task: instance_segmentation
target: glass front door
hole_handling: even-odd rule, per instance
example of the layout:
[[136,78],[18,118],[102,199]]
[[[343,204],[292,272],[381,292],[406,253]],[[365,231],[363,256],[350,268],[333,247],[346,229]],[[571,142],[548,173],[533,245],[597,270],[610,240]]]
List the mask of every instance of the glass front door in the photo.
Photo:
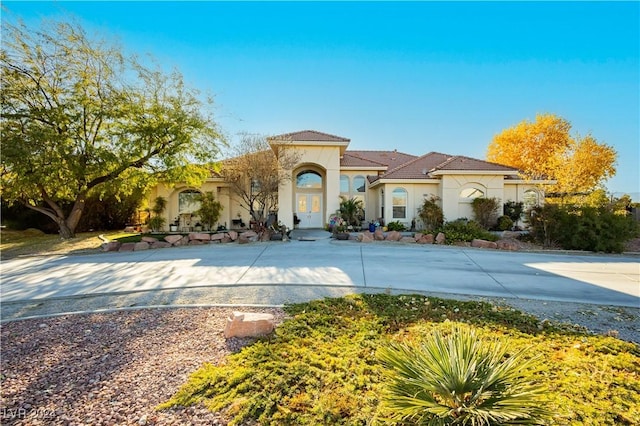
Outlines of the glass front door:
[[297,208],[296,212],[297,216],[300,221],[299,226],[301,228],[322,228],[322,218],[321,214],[322,210],[321,199],[321,194],[297,194]]

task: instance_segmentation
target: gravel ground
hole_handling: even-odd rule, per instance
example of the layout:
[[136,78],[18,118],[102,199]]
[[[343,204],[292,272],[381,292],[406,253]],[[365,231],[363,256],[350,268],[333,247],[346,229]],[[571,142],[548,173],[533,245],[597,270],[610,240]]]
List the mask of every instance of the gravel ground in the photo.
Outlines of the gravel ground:
[[[206,362],[218,363],[227,355],[249,343],[250,339],[225,339],[222,333],[226,319],[232,311],[228,308],[181,308],[140,310],[15,321],[2,324],[2,390],[0,410],[0,424],[5,425],[222,425],[228,423],[219,415],[208,411],[201,406],[157,412],[153,407],[167,400],[187,379],[189,374]],[[285,316],[280,309],[251,309],[255,311],[273,313],[279,323]]]

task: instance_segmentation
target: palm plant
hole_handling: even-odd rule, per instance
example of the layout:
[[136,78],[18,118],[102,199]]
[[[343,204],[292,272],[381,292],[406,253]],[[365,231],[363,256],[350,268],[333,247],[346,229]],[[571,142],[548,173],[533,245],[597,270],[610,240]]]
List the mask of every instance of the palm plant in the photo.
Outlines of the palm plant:
[[525,358],[525,349],[511,354],[507,346],[496,340],[482,341],[475,330],[454,325],[449,335],[436,330],[423,344],[396,343],[380,350],[379,356],[390,380],[383,404],[390,415],[390,420],[405,424],[438,426],[451,425],[504,425],[543,424],[549,413],[541,406],[540,399],[543,389],[533,384],[530,373],[534,360]]
[[347,225],[354,226],[358,226],[360,225],[364,210],[363,209],[363,200],[354,197],[350,198],[347,198],[343,196],[339,196],[341,200],[339,209],[340,215],[347,223]]

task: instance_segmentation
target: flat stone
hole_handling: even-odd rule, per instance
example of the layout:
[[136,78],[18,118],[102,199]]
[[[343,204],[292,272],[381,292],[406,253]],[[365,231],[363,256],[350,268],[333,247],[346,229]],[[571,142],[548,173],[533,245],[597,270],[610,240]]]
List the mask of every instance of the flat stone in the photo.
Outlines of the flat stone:
[[134,251],[136,243],[122,243],[118,251],[121,252]]
[[141,239],[142,242],[153,243],[158,241],[158,239],[153,237],[143,236]]
[[519,246],[517,242],[513,240],[509,239],[503,239],[496,242],[497,246],[498,249],[502,250],[517,251],[519,250]]
[[205,241],[209,241],[212,239],[211,238],[210,234],[206,233],[189,233],[188,237],[190,241],[196,240]]
[[446,242],[446,237],[444,233],[440,232],[439,232],[435,238],[435,243],[438,244],[445,244]]
[[110,241],[112,242],[107,242],[102,244],[102,248],[104,252],[118,251],[121,245],[121,243],[116,241]]
[[231,317],[227,318],[224,334],[226,338],[235,337],[253,337],[266,335],[272,332],[275,326],[274,321],[274,316],[271,314],[262,313],[242,312],[234,311]]
[[172,245],[171,243],[164,241],[156,241],[158,242],[151,243],[150,246],[152,249],[167,248],[171,247]]
[[401,233],[397,231],[389,231],[386,236],[385,239],[385,240],[390,241],[400,241],[402,237]]
[[174,244],[179,241],[182,240],[183,236],[181,235],[167,235],[169,236],[165,236],[164,240],[169,243],[172,244]]
[[190,241],[188,236],[184,236],[184,237],[172,244],[175,246],[179,246],[188,245]]
[[494,242],[481,239],[473,239],[471,243],[471,247],[497,249],[498,247],[496,243]]
[[213,241],[220,240],[224,239],[225,233],[218,233],[214,234],[211,234],[210,239],[211,240]]
[[201,240],[195,239],[194,240],[190,240],[188,243],[188,245],[201,245],[205,244],[205,242]]
[[142,241],[140,242],[135,243],[134,250],[134,251],[147,250],[150,248],[150,244],[147,242]]

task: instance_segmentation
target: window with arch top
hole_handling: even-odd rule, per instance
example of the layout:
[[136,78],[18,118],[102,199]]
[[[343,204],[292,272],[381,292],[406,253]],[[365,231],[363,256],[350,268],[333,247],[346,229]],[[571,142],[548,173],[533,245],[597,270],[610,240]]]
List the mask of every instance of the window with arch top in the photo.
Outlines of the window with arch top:
[[180,214],[193,213],[199,209],[201,205],[200,200],[201,193],[196,190],[184,190],[178,194],[178,210]]
[[365,180],[364,176],[359,175],[354,177],[353,182],[354,190],[355,192],[364,193],[365,191]]
[[303,189],[322,189],[322,179],[321,175],[317,172],[312,170],[304,170],[297,174],[296,179],[296,187]]
[[349,176],[345,175],[340,175],[340,192],[343,193],[349,193],[350,191],[350,183]]

